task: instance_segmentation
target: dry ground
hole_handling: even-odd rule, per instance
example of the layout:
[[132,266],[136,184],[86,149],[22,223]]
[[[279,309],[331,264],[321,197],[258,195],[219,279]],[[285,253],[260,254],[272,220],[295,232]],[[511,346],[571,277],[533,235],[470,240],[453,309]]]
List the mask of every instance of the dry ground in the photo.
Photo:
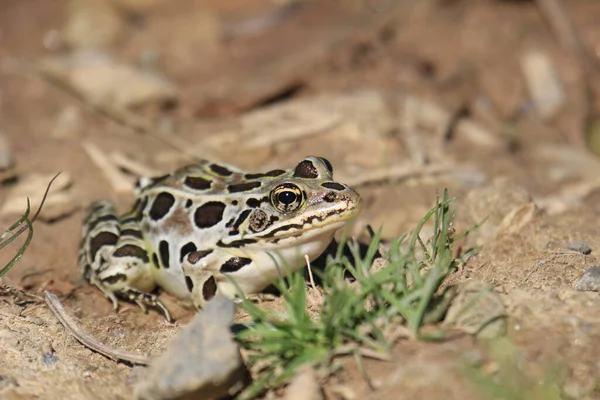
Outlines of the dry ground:
[[[25,178],[62,172],[70,177],[65,203],[48,206],[46,217],[36,223],[34,239],[25,256],[1,282],[10,289],[0,293],[0,397],[8,399],[125,399],[131,396],[131,384],[142,371],[107,359],[83,347],[66,333],[39,298],[46,289],[60,295],[68,311],[93,335],[111,346],[156,355],[193,315],[167,295],[163,296],[178,322],[171,324],[127,304],[116,315],[100,292],[83,282],[76,264],[83,205],[99,197],[113,198],[125,210],[132,198],[126,190],[117,192],[81,145],[91,142],[107,154],[115,150],[163,174],[186,162],[186,155],[114,118],[97,113],[86,99],[80,100],[30,67],[46,57],[104,41],[108,52],[131,64],[146,60],[177,86],[177,103],[166,108],[150,104],[134,110],[153,126],[167,126],[198,155],[256,170],[289,167],[307,154],[329,157],[340,180],[354,181],[367,206],[354,228],[357,234],[366,223],[382,228],[388,238],[412,228],[433,203],[437,189],[449,188],[452,195],[468,195],[457,202],[459,230],[489,213],[495,214],[477,237],[482,251],[451,278],[454,283],[475,278],[494,285],[509,313],[508,338],[519,354],[506,364],[493,356],[494,350],[466,335],[456,335],[436,344],[402,340],[395,346],[393,362],[368,361],[367,370],[375,389],[365,382],[351,359],[345,372],[324,387],[329,398],[428,399],[485,399],[461,370],[466,365],[477,365],[490,375],[505,367],[505,385],[518,385],[524,375],[532,375],[521,387],[536,387],[543,377],[552,377],[567,398],[600,398],[600,329],[598,293],[573,291],[573,281],[595,263],[600,246],[600,191],[596,190],[600,161],[581,148],[580,131],[595,103],[587,104],[585,86],[594,94],[600,81],[584,71],[571,50],[564,47],[548,26],[535,2],[478,0],[400,1],[302,1],[296,7],[273,1],[113,1],[122,8],[97,26],[93,21],[104,10],[77,13],[82,1],[13,0],[0,3],[0,131],[9,141],[20,179],[0,187],[0,203],[5,203]],[[566,100],[557,115],[540,121],[531,105],[521,67],[522,56],[535,49],[549,54],[564,87]],[[567,0],[566,5],[593,64],[600,50],[600,2]],[[373,170],[411,163],[416,172],[408,178],[362,182]],[[480,127],[475,134],[460,124],[446,136],[447,118],[461,108],[469,111],[465,120]],[[572,241],[585,242],[592,251],[585,255],[567,248]],[[421,112],[428,105],[439,107],[442,119]],[[251,144],[254,134],[265,134],[269,144]],[[297,126],[302,134],[295,140],[284,139]],[[15,247],[2,250],[0,261],[6,262]],[[16,216],[2,215],[1,224],[7,228]],[[441,172],[427,172],[427,165],[443,165]]]

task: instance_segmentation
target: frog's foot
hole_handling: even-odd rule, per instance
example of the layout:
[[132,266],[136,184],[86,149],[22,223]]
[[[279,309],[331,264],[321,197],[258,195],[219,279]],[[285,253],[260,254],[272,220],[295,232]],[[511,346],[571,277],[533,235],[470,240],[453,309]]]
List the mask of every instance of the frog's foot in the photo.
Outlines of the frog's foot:
[[92,274],[89,277],[89,282],[98,288],[112,303],[114,312],[117,312],[119,308],[119,301],[115,293],[115,292],[104,286],[98,278],[96,274]]
[[146,249],[138,217],[128,215],[118,218],[113,205],[107,201],[97,201],[89,207],[82,234],[83,237],[79,254],[79,262],[84,278],[97,287],[111,300],[114,311],[118,310],[119,298],[132,301],[139,305],[142,310],[146,312],[148,307],[160,309],[165,318],[171,323],[172,318],[163,303],[158,300],[156,295],[150,294],[156,286],[151,270],[150,257]]
[[146,314],[148,310],[148,307],[160,310],[163,315],[168,322],[174,322],[166,306],[160,301],[156,295],[150,293],[146,293],[135,289],[130,288],[128,289],[122,289],[119,293],[119,295],[129,300],[135,302]]

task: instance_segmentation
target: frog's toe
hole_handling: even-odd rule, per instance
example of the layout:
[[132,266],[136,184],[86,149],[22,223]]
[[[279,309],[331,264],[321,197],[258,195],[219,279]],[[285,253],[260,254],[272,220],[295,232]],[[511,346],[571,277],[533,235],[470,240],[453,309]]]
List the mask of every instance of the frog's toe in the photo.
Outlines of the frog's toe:
[[163,315],[168,322],[174,322],[166,306],[159,300],[157,296],[153,294],[147,293],[134,289],[125,289],[121,291],[121,295],[130,300],[136,303],[145,313],[148,311],[148,307],[160,310]]

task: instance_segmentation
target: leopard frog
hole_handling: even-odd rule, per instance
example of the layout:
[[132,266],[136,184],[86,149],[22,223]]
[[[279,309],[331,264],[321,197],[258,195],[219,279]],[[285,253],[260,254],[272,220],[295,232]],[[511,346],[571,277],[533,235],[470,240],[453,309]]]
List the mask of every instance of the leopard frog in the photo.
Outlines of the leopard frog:
[[248,173],[231,166],[202,161],[182,168],[167,176],[140,179],[136,186],[136,201],[129,212],[119,218],[112,203],[106,200],[98,200],[89,206],[82,230],[82,239],[79,254],[79,265],[85,279],[100,289],[112,302],[116,311],[119,298],[135,302],[145,311],[148,307],[159,308],[170,321],[170,313],[153,292],[158,287],[199,308],[218,293],[233,298],[241,291],[245,295],[258,294],[277,278],[305,266],[305,255],[310,260],[317,258],[331,242],[334,233],[360,211],[362,204],[360,196],[346,185],[333,180],[331,164],[323,157],[307,157],[290,170],[278,169],[262,173]]

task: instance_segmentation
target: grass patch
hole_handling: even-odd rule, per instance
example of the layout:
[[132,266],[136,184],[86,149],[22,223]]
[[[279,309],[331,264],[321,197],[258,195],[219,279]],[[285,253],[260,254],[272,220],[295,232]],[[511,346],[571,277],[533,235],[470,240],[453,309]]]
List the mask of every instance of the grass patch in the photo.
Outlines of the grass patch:
[[[457,238],[452,227],[453,216],[449,206],[452,200],[446,190],[441,200],[438,195],[435,206],[422,219],[412,234],[405,234],[390,243],[389,250],[380,256],[385,260],[380,268],[372,269],[380,244],[379,234],[374,234],[366,252],[362,255],[357,242],[346,241],[352,257],[345,256],[343,240],[334,256],[328,258],[324,272],[320,274],[324,296],[316,319],[310,317],[307,311],[306,285],[302,271],[291,274],[279,282],[285,304],[286,313],[284,317],[264,310],[247,300],[242,301],[242,306],[252,318],[249,328],[237,334],[237,339],[249,352],[249,363],[260,368],[258,379],[243,393],[241,398],[251,398],[268,389],[273,389],[283,384],[304,364],[329,368],[337,355],[355,355],[361,366],[364,353],[386,355],[392,344],[393,331],[404,325],[415,339],[437,339],[442,335],[423,335],[420,330],[424,323],[438,320],[445,314],[447,303],[441,285],[457,264],[474,253],[465,254],[461,259],[453,259],[452,245]],[[433,236],[426,241],[420,235],[425,223],[433,221]],[[348,281],[347,273],[353,278]]]
[[23,216],[0,235],[0,249],[2,249],[12,242],[26,230],[28,230],[27,238],[16,254],[0,271],[0,278],[8,272],[23,255],[32,240],[33,232],[33,226],[31,220],[29,219],[30,207],[29,199],[27,199],[27,207]]
[[24,232],[27,230],[28,234],[26,239],[15,255],[5,266],[0,269],[0,278],[8,272],[24,254],[30,243],[33,237],[33,224],[37,218],[42,209],[53,181],[60,175],[59,171],[50,181],[47,186],[40,204],[35,214],[30,219],[30,202],[28,197],[27,200],[27,205],[25,213],[23,214],[21,218],[8,228],[0,235],[0,249],[2,249],[11,243]]

